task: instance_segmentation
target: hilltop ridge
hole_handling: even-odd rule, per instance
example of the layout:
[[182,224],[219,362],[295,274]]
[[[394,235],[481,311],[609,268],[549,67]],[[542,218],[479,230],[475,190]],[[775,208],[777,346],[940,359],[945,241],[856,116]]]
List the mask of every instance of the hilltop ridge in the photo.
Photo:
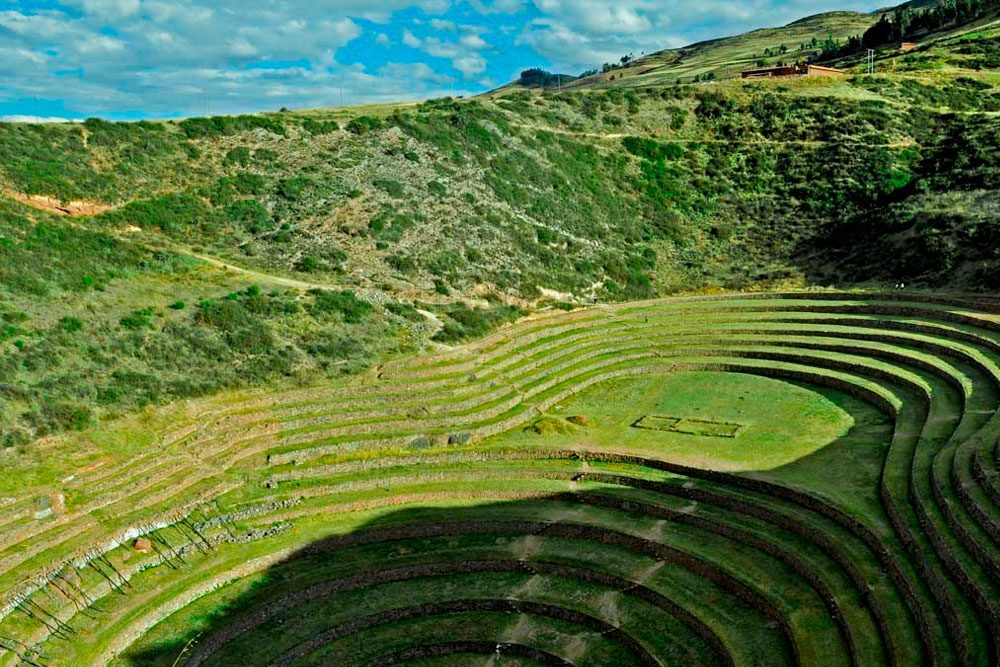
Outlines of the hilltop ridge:
[[[625,62],[605,64],[602,68],[568,80],[562,87],[579,88],[658,85],[701,82],[738,78],[741,71],[797,62],[816,61],[840,67],[852,68],[861,66],[861,57],[853,53],[838,53],[838,47],[842,48],[874,26],[881,17],[905,10],[923,10],[939,6],[941,0],[916,0],[899,5],[880,9],[868,13],[845,11],[830,11],[807,16],[780,27],[764,27],[736,35],[705,40],[680,47],[653,52]],[[927,45],[968,29],[969,25],[959,22],[937,32],[920,35],[919,39]],[[894,48],[881,48],[878,58],[890,59],[896,54]],[[518,88],[521,82],[515,81],[496,92]],[[897,47],[898,43],[880,47]]]

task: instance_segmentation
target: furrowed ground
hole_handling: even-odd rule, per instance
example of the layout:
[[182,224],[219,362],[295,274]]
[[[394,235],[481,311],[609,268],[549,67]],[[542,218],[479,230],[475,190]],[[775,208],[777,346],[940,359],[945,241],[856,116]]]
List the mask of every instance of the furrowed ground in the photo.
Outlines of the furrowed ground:
[[[1000,303],[988,298],[818,293],[659,300],[530,318],[472,345],[387,364],[356,378],[306,390],[203,401],[51,448],[48,471],[63,482],[36,486],[5,482],[0,586],[11,591],[0,628],[7,650],[2,663],[151,665],[198,664],[388,664],[421,658],[440,664],[484,663],[496,651],[515,664],[993,664],[997,654],[998,406],[1000,402]],[[148,434],[142,443],[124,435],[142,424]],[[57,489],[65,497],[39,511]]]

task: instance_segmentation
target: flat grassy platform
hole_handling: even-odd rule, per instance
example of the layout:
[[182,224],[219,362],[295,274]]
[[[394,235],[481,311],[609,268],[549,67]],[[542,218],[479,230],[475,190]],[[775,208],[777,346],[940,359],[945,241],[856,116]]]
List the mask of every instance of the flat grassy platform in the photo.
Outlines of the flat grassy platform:
[[[606,381],[555,405],[546,415],[563,421],[580,416],[587,425],[581,426],[568,422],[568,430],[541,435],[531,428],[498,436],[494,442],[499,446],[543,445],[559,448],[577,446],[607,450],[629,451],[693,466],[730,471],[768,470],[791,463],[847,436],[855,426],[883,423],[883,415],[866,403],[835,390],[809,388],[786,381],[745,374],[710,372],[685,372]],[[682,421],[671,428],[634,428],[635,423],[651,416],[669,416]],[[727,424],[740,428],[735,437],[728,436]],[[713,435],[712,426],[722,427]]]

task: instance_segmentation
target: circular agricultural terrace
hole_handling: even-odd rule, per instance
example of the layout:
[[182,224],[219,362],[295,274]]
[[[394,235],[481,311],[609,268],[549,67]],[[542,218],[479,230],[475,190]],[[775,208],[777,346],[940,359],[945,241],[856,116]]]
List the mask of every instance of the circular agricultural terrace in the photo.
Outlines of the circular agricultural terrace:
[[[57,489],[29,489],[0,509],[0,588],[4,593],[0,665],[619,665],[997,665],[1000,636],[1000,302],[980,297],[824,294],[660,300],[529,319],[465,349],[395,362],[347,385],[251,397],[214,406],[154,438],[155,446],[79,472]],[[38,510],[43,490],[59,501]]]

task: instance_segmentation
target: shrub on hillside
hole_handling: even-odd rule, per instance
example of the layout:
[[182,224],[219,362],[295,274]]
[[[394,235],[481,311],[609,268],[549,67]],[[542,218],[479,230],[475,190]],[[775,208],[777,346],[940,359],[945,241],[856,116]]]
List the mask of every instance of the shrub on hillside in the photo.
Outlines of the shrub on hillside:
[[134,311],[120,320],[120,324],[124,329],[136,330],[147,329],[153,326],[154,309],[150,308],[149,308]]
[[73,317],[64,317],[59,320],[58,325],[57,325],[60,331],[67,333],[75,333],[81,331],[83,327],[83,323],[79,318]]
[[134,225],[144,229],[161,229],[168,232],[181,232],[204,227],[214,218],[214,212],[201,198],[188,193],[170,193],[151,199],[134,201],[121,208],[103,215],[101,219],[109,224],[118,226]]
[[443,329],[434,336],[434,340],[446,343],[453,343],[480,337],[485,335],[494,329],[502,325],[516,320],[525,314],[524,310],[515,306],[501,305],[486,309],[471,308],[462,303],[456,303],[444,308],[443,313],[446,317]]
[[448,191],[446,186],[443,182],[439,181],[431,181],[427,187],[429,193],[437,197],[443,197],[447,195]]
[[284,179],[279,182],[277,190],[277,194],[285,199],[292,201],[301,199],[308,189],[315,185],[312,179],[305,177],[294,177],[296,178]]
[[416,262],[412,257],[405,255],[396,255],[388,255],[385,260],[388,266],[397,271],[404,274],[411,274],[417,270]]
[[47,401],[26,415],[27,421],[34,429],[37,435],[42,436],[63,430],[80,431],[90,425],[92,418],[92,411],[88,406],[68,401],[54,400]]
[[187,138],[192,139],[229,136],[257,129],[262,129],[281,136],[286,136],[286,129],[280,120],[264,116],[241,115],[243,116],[220,116],[208,118],[199,117],[187,119],[179,122],[179,126]]
[[448,250],[436,254],[426,261],[425,268],[432,274],[436,276],[452,276],[457,275],[464,265],[463,257],[456,250]]
[[254,151],[253,158],[254,161],[261,164],[272,164],[278,162],[278,155],[275,151],[268,149],[258,149]]
[[215,328],[221,333],[226,344],[232,351],[244,354],[269,355],[275,350],[275,339],[268,326],[260,317],[247,307],[249,295],[233,295],[229,298],[214,300],[203,300],[195,317],[195,323]]
[[413,305],[394,301],[388,301],[384,306],[387,311],[404,319],[415,322],[422,322],[424,318]]
[[350,374],[359,372],[368,366],[371,360],[369,351],[361,340],[349,333],[328,329],[324,329],[303,339],[301,346],[309,355],[311,359],[317,360],[322,368],[326,371],[331,371],[335,369],[340,374]]
[[408,230],[417,222],[424,220],[422,215],[413,215],[403,212],[394,211],[390,209],[385,209],[369,221],[368,229],[374,239],[391,243],[398,242]]
[[309,309],[314,315],[322,313],[332,313],[339,314],[345,322],[352,323],[360,322],[372,309],[372,305],[357,298],[352,291],[341,291],[337,292],[325,290],[314,290],[309,293],[315,298]]
[[684,156],[684,149],[680,146],[676,144],[659,142],[655,140],[642,137],[629,136],[622,140],[623,147],[630,153],[644,159],[656,161],[661,160],[677,160]]
[[294,267],[295,270],[305,273],[310,273],[320,270],[323,266],[322,261],[314,255],[304,255],[295,262]]
[[313,135],[324,135],[340,131],[341,127],[337,121],[318,121],[311,119],[305,119],[302,124],[303,129]]
[[245,147],[237,147],[228,151],[223,161],[224,166],[231,166],[236,165],[244,167],[248,166],[250,164],[251,158],[250,150]]
[[227,205],[225,212],[226,218],[231,222],[244,228],[252,234],[260,234],[272,230],[275,224],[267,209],[256,200],[240,200]]
[[360,116],[349,121],[346,128],[349,132],[359,135],[363,135],[383,129],[386,125],[381,119],[367,116]]
[[375,179],[372,183],[375,187],[385,192],[395,199],[403,199],[406,193],[404,184],[396,180],[386,179]]
[[695,110],[696,116],[702,120],[719,120],[731,113],[737,108],[736,102],[732,99],[722,94],[713,92],[699,94],[698,99],[699,103]]
[[30,443],[31,437],[29,433],[23,429],[17,427],[5,429],[0,433],[0,449],[10,449],[15,448],[20,450]]

